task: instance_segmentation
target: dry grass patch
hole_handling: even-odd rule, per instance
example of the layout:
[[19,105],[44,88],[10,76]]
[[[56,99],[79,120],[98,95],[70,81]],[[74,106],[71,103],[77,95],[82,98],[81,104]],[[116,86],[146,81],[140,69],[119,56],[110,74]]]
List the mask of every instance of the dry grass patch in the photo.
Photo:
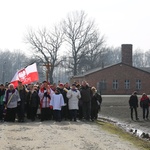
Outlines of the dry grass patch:
[[140,138],[133,135],[125,131],[114,124],[112,123],[101,121],[97,121],[98,124],[105,130],[113,134],[115,134],[119,136],[119,137],[132,143],[137,147],[139,147],[144,150],[150,150],[150,141],[147,141],[143,139],[140,139]]

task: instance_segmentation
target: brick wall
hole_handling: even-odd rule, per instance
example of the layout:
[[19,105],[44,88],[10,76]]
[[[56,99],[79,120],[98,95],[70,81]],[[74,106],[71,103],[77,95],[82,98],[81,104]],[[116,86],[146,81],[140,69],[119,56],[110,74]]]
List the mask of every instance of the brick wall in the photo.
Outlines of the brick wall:
[[[128,65],[121,63],[119,63],[119,64],[108,67],[94,73],[87,75],[83,78],[77,77],[79,78],[73,78],[74,81],[78,81],[81,83],[80,81],[85,80],[91,85],[89,86],[93,86],[97,87],[98,83],[102,80],[105,80],[106,82],[106,89],[101,91],[102,94],[110,94],[108,95],[115,94],[131,94],[134,90],[138,90],[136,88],[136,79],[142,80],[141,81],[141,89],[137,92],[139,92],[139,94],[145,93],[144,92],[148,94],[150,93],[150,73],[146,72]],[[118,82],[118,89],[113,89],[112,86],[113,80],[117,80]],[[129,80],[130,82],[130,87],[129,89],[125,89],[125,80]]]

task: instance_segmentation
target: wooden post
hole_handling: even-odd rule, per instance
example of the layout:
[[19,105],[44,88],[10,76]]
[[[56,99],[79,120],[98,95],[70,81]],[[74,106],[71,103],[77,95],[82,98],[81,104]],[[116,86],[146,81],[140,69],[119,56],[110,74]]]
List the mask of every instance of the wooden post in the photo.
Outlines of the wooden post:
[[44,63],[46,64],[42,66],[45,66],[47,70],[46,71],[46,80],[48,83],[49,79],[49,73],[51,65],[48,61],[48,63]]

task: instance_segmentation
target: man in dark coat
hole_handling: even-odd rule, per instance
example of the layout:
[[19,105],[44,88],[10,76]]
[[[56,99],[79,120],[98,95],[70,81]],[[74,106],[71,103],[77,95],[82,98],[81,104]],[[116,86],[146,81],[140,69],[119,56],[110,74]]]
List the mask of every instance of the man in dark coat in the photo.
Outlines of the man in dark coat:
[[138,105],[138,100],[137,93],[135,90],[132,95],[131,95],[129,100],[129,104],[131,111],[131,118],[133,121],[133,109],[135,112],[135,116],[136,120],[139,120],[137,111]]
[[29,100],[30,104],[29,102],[30,112],[30,119],[33,121],[35,121],[36,113],[37,113],[37,109],[40,104],[40,97],[39,99],[37,88],[35,84],[33,87],[33,84],[30,91],[29,92],[30,97],[29,95],[30,99]]
[[80,90],[81,96],[82,105],[83,113],[83,118],[88,121],[90,120],[91,110],[91,103],[92,93],[91,89],[86,81],[82,81],[82,85]]

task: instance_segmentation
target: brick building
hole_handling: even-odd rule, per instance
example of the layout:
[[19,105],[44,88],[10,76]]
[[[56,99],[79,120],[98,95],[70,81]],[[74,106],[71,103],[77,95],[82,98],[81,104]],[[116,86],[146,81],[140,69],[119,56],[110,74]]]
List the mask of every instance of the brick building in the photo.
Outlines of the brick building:
[[136,90],[140,94],[145,93],[150,94],[150,72],[142,69],[137,68],[132,66],[132,45],[130,44],[124,44],[121,46],[122,56],[122,60],[120,63],[102,68],[97,68],[81,75],[75,76],[71,78],[71,82],[75,82],[74,81],[81,83],[84,79],[85,80],[91,85],[89,86],[95,86],[101,94],[107,94],[114,95],[118,94],[122,95],[126,94],[130,94],[134,91]]

